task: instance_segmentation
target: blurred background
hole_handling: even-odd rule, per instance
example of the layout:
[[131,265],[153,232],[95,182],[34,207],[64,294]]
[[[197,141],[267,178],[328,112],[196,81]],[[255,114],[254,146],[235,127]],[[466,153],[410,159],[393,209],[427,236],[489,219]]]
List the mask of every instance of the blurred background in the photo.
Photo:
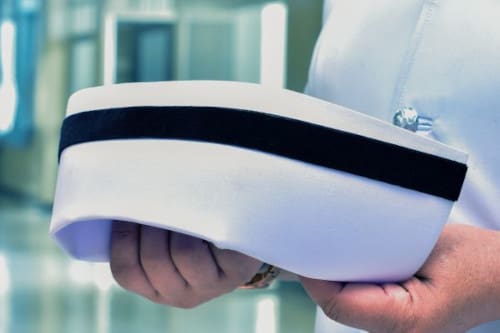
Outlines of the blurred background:
[[179,310],[150,303],[123,291],[114,284],[106,265],[81,263],[70,259],[58,249],[48,235],[48,230],[56,176],[59,129],[64,115],[66,102],[70,94],[81,88],[117,82],[199,79],[213,79],[255,82],[302,91],[306,81],[308,66],[314,43],[320,28],[322,0],[104,0],[0,0],[0,333],[15,332],[99,332],[181,332],[301,333],[313,331],[314,306],[297,283],[279,282],[269,289],[261,291],[238,291],[193,310]]

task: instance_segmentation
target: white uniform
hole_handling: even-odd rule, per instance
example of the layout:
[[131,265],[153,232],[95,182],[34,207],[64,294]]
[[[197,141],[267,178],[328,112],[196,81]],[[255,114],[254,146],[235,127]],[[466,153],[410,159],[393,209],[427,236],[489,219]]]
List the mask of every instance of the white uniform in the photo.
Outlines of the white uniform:
[[[306,90],[311,95],[390,121],[398,110],[415,109],[422,121],[421,133],[463,150],[470,154],[468,173],[461,196],[449,221],[477,225],[488,228],[500,229],[500,23],[500,0],[377,0],[325,0],[323,29],[317,43],[310,70],[309,81]],[[355,332],[327,322],[320,313],[316,333]],[[499,332],[500,325],[491,331]]]

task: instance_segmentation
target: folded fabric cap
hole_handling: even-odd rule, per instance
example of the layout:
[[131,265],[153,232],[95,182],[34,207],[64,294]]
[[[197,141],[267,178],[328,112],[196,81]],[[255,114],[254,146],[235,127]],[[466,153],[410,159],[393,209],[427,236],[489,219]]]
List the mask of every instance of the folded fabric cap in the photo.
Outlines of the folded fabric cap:
[[296,273],[315,278],[342,281],[394,281],[409,277],[422,265],[435,243],[459,194],[466,172],[466,155],[447,146],[359,113],[299,93],[244,83],[204,81],[120,84],[83,90],[70,97],[61,135],[59,172],[50,232],[63,248],[75,258],[93,261],[107,261],[109,255],[111,222],[115,220],[144,224],[187,234],[213,242],[217,247],[235,250]]

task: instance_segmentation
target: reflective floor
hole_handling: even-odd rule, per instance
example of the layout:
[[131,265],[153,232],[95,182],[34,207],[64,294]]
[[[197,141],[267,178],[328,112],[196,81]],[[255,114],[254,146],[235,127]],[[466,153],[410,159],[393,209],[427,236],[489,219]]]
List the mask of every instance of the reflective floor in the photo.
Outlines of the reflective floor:
[[0,333],[37,332],[44,333],[123,332],[230,333],[303,333],[312,332],[314,324],[314,307],[298,283],[282,282],[269,289],[261,291],[237,291],[192,310],[181,310],[154,304],[121,290],[112,280],[107,265],[82,263],[70,259],[58,249],[48,235],[50,209],[24,199],[0,196]]

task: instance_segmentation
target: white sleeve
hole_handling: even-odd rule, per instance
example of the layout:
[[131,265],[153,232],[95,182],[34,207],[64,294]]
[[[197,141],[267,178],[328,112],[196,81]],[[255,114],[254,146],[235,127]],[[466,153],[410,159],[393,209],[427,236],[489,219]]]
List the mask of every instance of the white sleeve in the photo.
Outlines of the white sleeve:
[[332,9],[334,0],[324,0],[323,13],[323,23],[324,25],[326,21],[331,10]]

